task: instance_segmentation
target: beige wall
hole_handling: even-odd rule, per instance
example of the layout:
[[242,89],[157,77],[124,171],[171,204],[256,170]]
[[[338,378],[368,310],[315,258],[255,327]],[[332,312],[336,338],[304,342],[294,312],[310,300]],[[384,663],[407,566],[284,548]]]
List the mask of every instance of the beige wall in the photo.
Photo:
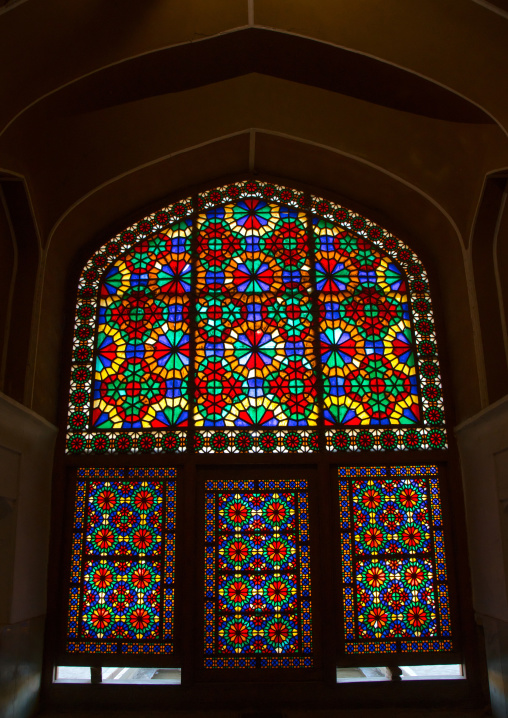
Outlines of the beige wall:
[[2,569],[2,580],[0,594],[0,714],[6,718],[22,718],[32,714],[37,704],[42,670],[42,651],[46,605],[50,505],[53,450],[56,428],[23,406],[0,394],[0,565]]

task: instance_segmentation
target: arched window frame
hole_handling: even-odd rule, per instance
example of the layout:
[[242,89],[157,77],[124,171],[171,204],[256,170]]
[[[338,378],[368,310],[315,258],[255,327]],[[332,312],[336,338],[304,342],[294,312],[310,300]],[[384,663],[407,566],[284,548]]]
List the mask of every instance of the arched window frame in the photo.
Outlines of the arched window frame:
[[[71,389],[67,429],[66,453],[70,454],[201,453],[293,453],[426,450],[447,448],[447,443],[441,380],[428,276],[418,256],[398,238],[364,216],[322,198],[266,182],[249,180],[220,187],[183,200],[151,214],[122,232],[99,248],[87,262],[80,277],[73,348]],[[190,426],[183,430],[176,427],[160,431],[150,430],[95,431],[88,428],[97,318],[97,298],[103,274],[116,258],[125,254],[138,243],[178,221],[187,220],[195,230],[196,215],[224,204],[243,200],[247,197],[278,203],[306,213],[310,228],[313,217],[329,222],[369,242],[398,265],[406,275],[422,415],[420,425],[379,426],[364,424],[360,426],[315,427],[309,432],[296,432],[300,435],[291,445],[280,432],[251,432],[253,439],[245,450],[235,440],[238,431],[229,429],[195,430],[190,416]],[[83,369],[89,378],[77,382],[75,377],[77,368]],[[196,257],[196,247],[191,245],[191,256]],[[73,398],[79,395],[79,405]],[[83,402],[83,392],[88,395]]]
[[[445,461],[447,445],[441,382],[428,278],[424,268],[416,254],[399,239],[362,215],[320,197],[267,182],[248,180],[215,188],[172,204],[145,217],[104,244],[87,261],[80,278],[71,370],[93,361],[95,348],[96,298],[103,273],[117,257],[124,254],[152,233],[188,217],[193,223],[198,214],[205,210],[247,197],[257,197],[266,201],[279,202],[306,212],[309,221],[314,217],[333,223],[371,242],[398,263],[407,276],[417,365],[419,369],[428,367],[428,375],[420,374],[423,388],[434,387],[438,391],[429,399],[420,393],[424,418],[419,426],[391,428],[365,425],[358,428],[342,427],[321,427],[318,442],[314,446],[302,430],[303,440],[296,449],[285,446],[283,441],[276,440],[280,460],[294,461],[295,455],[307,454],[307,461],[321,457],[331,466],[337,463],[352,465],[395,463],[399,458],[401,463],[425,463],[427,455],[435,461],[438,455]],[[83,405],[73,404],[71,399],[67,429],[66,452],[68,465],[79,465],[84,460],[87,466],[108,464],[112,457],[116,464],[123,457],[138,455],[135,460],[137,465],[184,465],[188,459],[230,453],[229,459],[242,462],[253,455],[248,452],[240,452],[235,442],[236,431],[225,428],[206,431],[171,429],[163,431],[121,431],[118,436],[129,436],[129,442],[117,443],[113,439],[104,444],[105,432],[81,430],[73,418],[83,413]],[[256,441],[255,450],[261,460],[268,460],[274,448],[264,452],[260,443]],[[422,333],[415,328],[420,319],[430,320],[430,330]],[[71,393],[80,390],[91,391],[92,381],[88,380],[84,386],[72,385]],[[440,417],[438,422],[428,420],[429,409],[437,409]],[[458,656],[455,643],[446,649],[455,660]],[[84,325],[92,330],[87,336],[78,332]],[[440,660],[435,652],[430,651],[429,662]],[[373,663],[364,657],[364,664]]]

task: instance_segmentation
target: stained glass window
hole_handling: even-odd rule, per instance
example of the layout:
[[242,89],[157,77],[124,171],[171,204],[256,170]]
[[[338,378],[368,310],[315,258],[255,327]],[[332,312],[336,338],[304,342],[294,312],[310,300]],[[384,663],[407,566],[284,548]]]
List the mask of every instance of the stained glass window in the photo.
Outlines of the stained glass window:
[[205,637],[205,668],[212,668],[295,668],[312,666],[311,599],[307,481],[303,479],[286,480],[282,479],[240,480],[211,480],[206,483]]
[[365,217],[322,199],[266,182],[246,181],[219,187],[156,212],[109,241],[90,258],[80,278],[74,340],[67,440],[68,454],[205,452],[210,453],[291,453],[298,452],[433,449],[446,448],[442,392],[427,274],[417,256],[398,239]]
[[196,397],[195,426],[281,427],[316,427],[318,418],[315,381],[314,339],[312,316],[310,267],[305,213],[252,198],[233,203],[229,203],[198,216],[197,310],[198,330],[196,338]]
[[175,561],[175,513],[176,471],[168,468],[146,469],[83,468],[78,470],[73,530],[67,639],[66,650],[74,654],[167,654],[173,651],[174,579]]
[[391,467],[373,467],[339,468],[342,581],[346,652],[350,654],[403,653],[449,651],[453,650],[438,470],[437,466],[395,466]]

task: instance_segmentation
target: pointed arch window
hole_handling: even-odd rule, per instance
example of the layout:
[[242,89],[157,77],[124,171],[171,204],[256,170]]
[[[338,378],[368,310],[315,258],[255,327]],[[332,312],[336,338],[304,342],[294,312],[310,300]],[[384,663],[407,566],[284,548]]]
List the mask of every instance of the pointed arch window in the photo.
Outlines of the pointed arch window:
[[417,256],[401,241],[364,217],[322,199],[267,183],[250,181],[221,187],[156,212],[109,241],[91,257],[81,276],[78,294],[66,452],[73,454],[204,452],[210,453],[293,452],[432,449],[446,447],[442,392],[427,274]]
[[[425,451],[447,448],[441,380],[427,273],[415,253],[396,237],[363,216],[322,198],[267,182],[247,180],[215,188],[158,210],[108,241],[90,257],[80,277],[74,331],[66,451],[74,463],[86,462],[77,478],[66,652],[77,654],[174,654],[175,568],[178,467],[197,455],[306,454],[332,464],[347,464],[336,481],[344,655],[454,652],[439,487],[439,467],[425,465]],[[202,481],[205,531],[204,663],[205,667],[310,667],[314,665],[311,590],[311,472],[296,475],[282,472]],[[411,467],[387,465],[392,452],[405,452]],[[376,467],[363,465],[370,451],[379,457]],[[112,457],[126,467],[104,469]],[[139,496],[153,501],[147,509]],[[136,454],[136,468],[126,468]],[[272,514],[276,505],[285,516]]]

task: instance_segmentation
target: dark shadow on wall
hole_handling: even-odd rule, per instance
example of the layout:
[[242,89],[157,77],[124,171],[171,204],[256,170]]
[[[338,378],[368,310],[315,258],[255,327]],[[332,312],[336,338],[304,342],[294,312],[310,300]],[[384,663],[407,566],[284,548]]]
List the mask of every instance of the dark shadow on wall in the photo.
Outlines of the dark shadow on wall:
[[486,181],[473,232],[472,251],[473,268],[481,331],[489,403],[495,402],[508,393],[508,369],[504,335],[506,325],[504,316],[501,265],[507,256],[505,246],[508,240],[508,207],[506,202],[508,183],[508,172],[489,176]]
[[40,260],[40,252],[37,233],[25,185],[22,180],[3,176],[0,180],[0,235],[6,235],[6,241],[1,241],[2,263],[0,270],[0,329],[3,346],[2,357],[1,388],[7,395],[21,403],[26,403],[26,379],[30,369],[30,343],[31,333],[29,329],[32,323],[38,269]]

